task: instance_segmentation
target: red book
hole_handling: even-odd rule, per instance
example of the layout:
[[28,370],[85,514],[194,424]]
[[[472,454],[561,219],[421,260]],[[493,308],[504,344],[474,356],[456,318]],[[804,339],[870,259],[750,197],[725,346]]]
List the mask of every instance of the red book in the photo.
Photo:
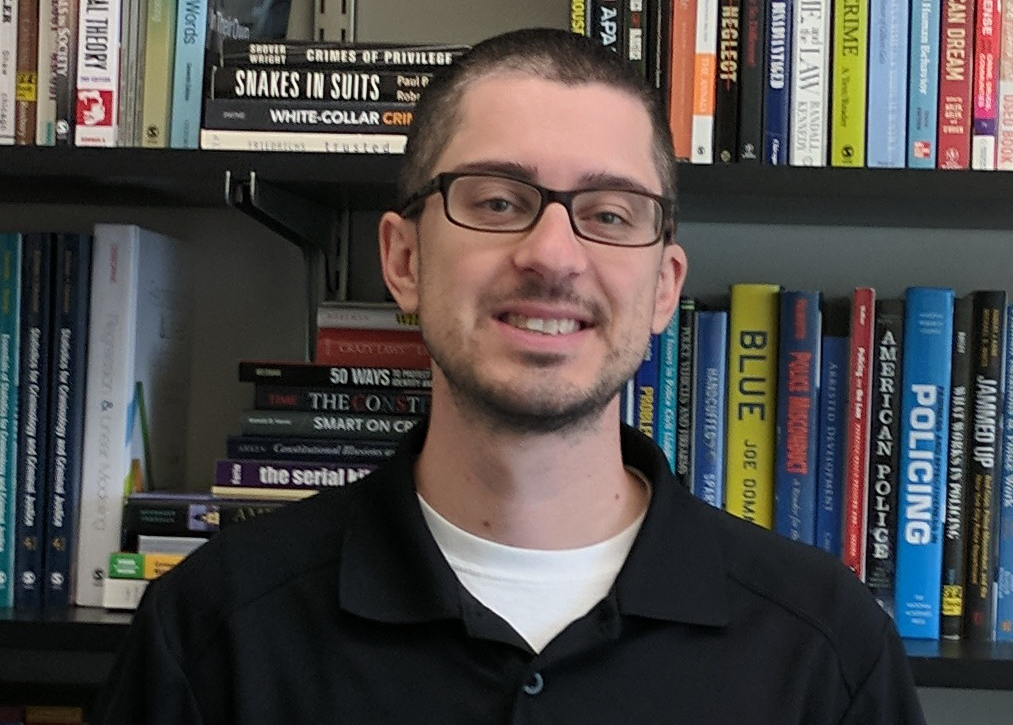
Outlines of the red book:
[[693,92],[696,32],[696,3],[692,0],[674,0],[671,16],[671,51],[669,59],[669,98],[668,105],[669,121],[676,158],[689,161],[692,151],[692,128]]
[[429,369],[430,357],[420,332],[412,330],[377,330],[322,327],[318,329],[315,362],[319,364],[342,366],[392,367],[414,369]]
[[942,4],[939,83],[938,142],[937,167],[945,169],[968,169],[970,164],[972,104],[974,18],[973,3],[960,0],[944,0]]
[[872,358],[874,343],[875,291],[868,287],[854,289],[852,298],[848,384],[847,422],[846,426],[844,486],[844,521],[842,545],[842,560],[862,582],[866,579],[865,562],[867,522],[870,429],[871,425],[871,406]]

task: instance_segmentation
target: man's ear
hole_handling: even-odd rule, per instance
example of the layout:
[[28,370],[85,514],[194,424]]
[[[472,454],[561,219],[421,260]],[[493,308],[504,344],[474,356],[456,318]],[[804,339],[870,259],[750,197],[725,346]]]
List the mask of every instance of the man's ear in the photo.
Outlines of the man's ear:
[[684,250],[678,245],[674,243],[664,244],[662,251],[662,257],[656,289],[656,295],[654,312],[651,331],[655,334],[659,334],[665,330],[678,305],[688,267],[688,263]]
[[418,239],[416,222],[405,219],[395,212],[387,211],[380,219],[378,230],[379,249],[382,272],[385,284],[399,306],[404,312],[415,313],[418,307]]

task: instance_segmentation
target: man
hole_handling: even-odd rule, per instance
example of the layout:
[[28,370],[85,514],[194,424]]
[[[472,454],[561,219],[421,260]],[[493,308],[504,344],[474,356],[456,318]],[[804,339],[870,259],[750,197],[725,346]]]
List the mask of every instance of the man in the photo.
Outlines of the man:
[[428,89],[418,107],[404,162],[402,209],[383,216],[379,233],[384,280],[403,310],[416,311],[434,362],[432,416],[409,435],[390,464],[357,485],[314,497],[219,536],[151,587],[98,709],[100,723],[605,723],[899,724],[923,722],[903,649],[890,621],[859,582],[830,557],[723,514],[694,499],[671,475],[663,455],[647,438],[619,424],[617,392],[638,366],[651,333],[663,330],[676,306],[687,268],[683,252],[674,242],[674,163],[665,119],[654,96],[622,61],[583,38],[558,30],[509,33],[482,43]]

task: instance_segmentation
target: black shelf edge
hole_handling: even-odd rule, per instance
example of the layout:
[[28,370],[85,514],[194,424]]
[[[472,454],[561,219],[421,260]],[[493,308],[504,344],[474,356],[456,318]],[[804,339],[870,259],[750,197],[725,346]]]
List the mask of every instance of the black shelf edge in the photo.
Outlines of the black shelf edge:
[[919,687],[934,687],[964,689],[1013,690],[1013,643],[1003,642],[988,642],[912,640],[903,640],[915,681]]
[[111,653],[116,652],[125,639],[132,617],[130,612],[112,612],[96,608],[71,607],[66,609],[34,611],[20,611],[9,609],[0,609],[0,648],[7,650],[31,650],[35,651]]

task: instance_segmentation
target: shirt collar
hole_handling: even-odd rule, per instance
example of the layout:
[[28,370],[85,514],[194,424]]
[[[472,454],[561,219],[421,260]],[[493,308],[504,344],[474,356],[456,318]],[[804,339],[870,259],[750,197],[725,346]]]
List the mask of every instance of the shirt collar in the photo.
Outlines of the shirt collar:
[[[357,485],[341,551],[339,602],[344,610],[369,619],[390,622],[415,622],[461,618],[470,600],[435,542],[425,522],[416,497],[413,466],[425,439],[427,421],[422,421],[406,436],[392,459],[379,470]],[[727,577],[716,529],[706,524],[712,514],[672,476],[666,457],[649,438],[624,425],[620,436],[624,463],[641,471],[652,484],[652,496],[647,515],[613,589],[621,614],[708,626],[722,626],[728,623]]]

